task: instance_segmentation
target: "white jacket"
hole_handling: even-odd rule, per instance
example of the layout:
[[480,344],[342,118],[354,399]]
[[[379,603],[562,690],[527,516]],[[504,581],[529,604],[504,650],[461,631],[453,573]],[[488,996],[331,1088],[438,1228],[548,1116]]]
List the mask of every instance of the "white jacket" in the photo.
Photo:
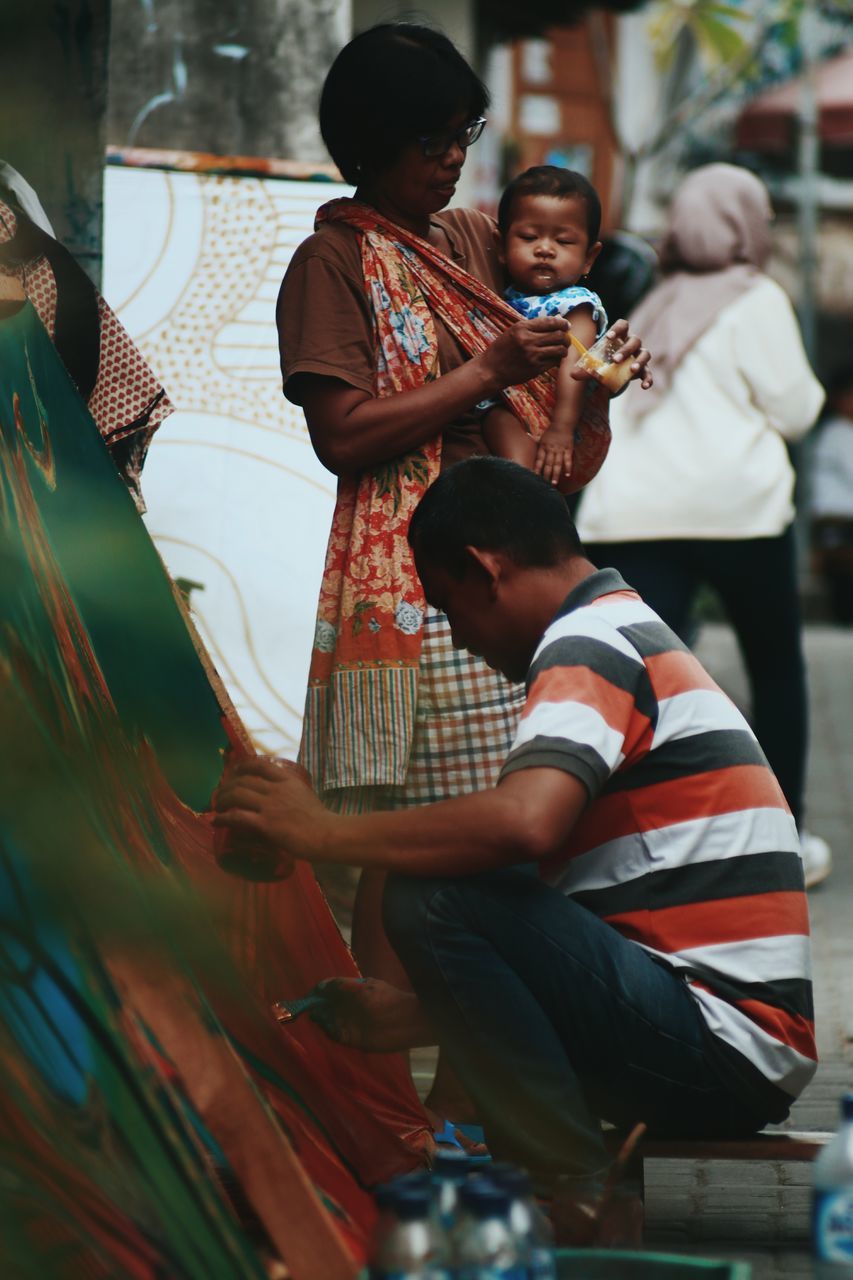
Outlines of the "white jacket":
[[577,519],[583,541],[603,542],[690,538],[737,539],[780,535],[793,518],[794,475],[784,442],[800,440],[814,423],[825,395],[807,360],[791,303],[781,287],[764,275],[753,287],[724,309],[678,366],[669,389],[655,409],[637,419],[633,409],[644,394],[636,385],[611,404],[612,445],[604,467],[584,491]]

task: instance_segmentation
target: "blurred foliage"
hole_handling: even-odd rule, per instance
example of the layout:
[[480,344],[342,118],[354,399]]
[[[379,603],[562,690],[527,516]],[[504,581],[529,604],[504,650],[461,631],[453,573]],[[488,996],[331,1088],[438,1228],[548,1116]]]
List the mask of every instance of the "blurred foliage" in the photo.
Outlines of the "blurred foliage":
[[813,54],[819,61],[850,46],[853,0],[655,0],[648,6],[649,34],[662,78],[662,96],[667,105],[657,131],[636,151],[634,158],[667,151],[678,169],[731,156],[731,126],[738,112],[755,94],[797,75],[803,63],[803,19],[808,9]]
[[667,70],[672,64],[679,42],[685,32],[691,33],[698,49],[707,60],[714,62],[741,58],[749,47],[746,29],[750,22],[750,16],[742,5],[720,3],[716,0],[664,0],[654,5],[649,25],[649,33],[655,50],[656,60],[661,70]]
[[656,0],[650,7],[650,32],[661,68],[670,65],[673,51],[679,39],[689,32],[698,56],[705,66],[723,66],[729,79],[744,96],[797,74],[803,61],[802,21],[807,8],[813,22],[813,40],[817,57],[822,58],[850,45],[853,0],[729,0],[728,4],[714,0]]

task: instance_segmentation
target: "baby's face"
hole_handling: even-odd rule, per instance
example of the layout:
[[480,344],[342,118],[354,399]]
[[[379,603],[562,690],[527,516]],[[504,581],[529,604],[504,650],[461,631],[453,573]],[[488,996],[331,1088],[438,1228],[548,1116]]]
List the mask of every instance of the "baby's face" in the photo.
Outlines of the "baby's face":
[[585,201],[577,196],[561,197],[527,194],[520,197],[514,202],[511,221],[504,240],[502,255],[512,286],[527,294],[547,294],[576,283],[590,268],[600,247],[598,242],[590,246],[587,225],[587,210]]

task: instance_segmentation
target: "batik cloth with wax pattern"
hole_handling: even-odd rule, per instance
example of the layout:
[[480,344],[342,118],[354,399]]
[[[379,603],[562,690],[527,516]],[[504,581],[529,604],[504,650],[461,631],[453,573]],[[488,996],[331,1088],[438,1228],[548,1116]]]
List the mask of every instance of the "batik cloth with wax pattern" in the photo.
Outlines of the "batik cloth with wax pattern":
[[[300,758],[319,789],[404,785],[414,734],[425,599],[405,535],[415,506],[441,469],[441,440],[439,436],[417,449],[360,474],[340,477],[321,590],[311,663]],[[372,312],[376,358],[375,393],[379,397],[416,389],[440,375],[433,314],[439,317],[471,357],[480,354],[519,317],[510,306],[431,244],[356,201],[342,198],[320,208],[316,222],[344,221],[360,234],[363,277]],[[575,441],[575,473],[579,488],[599,470],[610,441],[606,392],[591,386]],[[503,392],[504,399],[537,440],[548,426],[554,402],[554,375],[550,372]]]

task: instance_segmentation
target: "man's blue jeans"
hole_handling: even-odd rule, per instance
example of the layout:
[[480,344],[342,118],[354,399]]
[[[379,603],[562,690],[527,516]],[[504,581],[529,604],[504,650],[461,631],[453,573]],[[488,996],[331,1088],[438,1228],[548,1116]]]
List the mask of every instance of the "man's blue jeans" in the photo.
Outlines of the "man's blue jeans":
[[675,1135],[733,1136],[757,1131],[767,1119],[733,1096],[709,1059],[701,1015],[683,980],[583,907],[542,882],[526,868],[513,868],[481,875],[444,880],[389,876],[384,901],[384,925],[451,1063],[473,1099],[493,1154],[527,1167],[539,1180],[562,1174],[583,1178],[599,1175],[609,1162],[600,1131],[600,1117],[624,1128],[644,1120],[653,1131]]

